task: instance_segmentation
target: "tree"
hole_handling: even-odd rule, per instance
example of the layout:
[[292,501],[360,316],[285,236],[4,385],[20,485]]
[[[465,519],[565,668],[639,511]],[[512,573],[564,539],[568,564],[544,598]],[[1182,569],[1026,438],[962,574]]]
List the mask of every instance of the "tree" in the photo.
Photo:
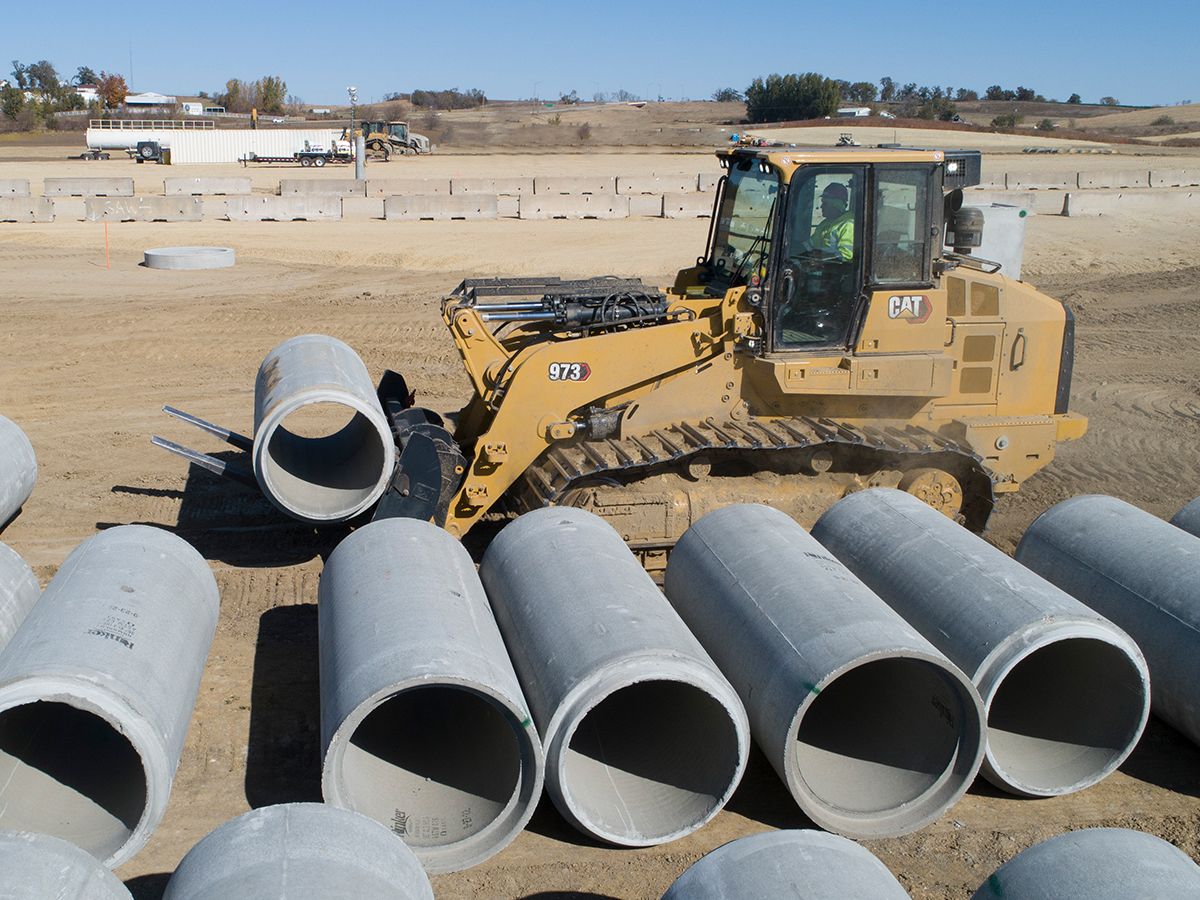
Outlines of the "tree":
[[79,66],[74,81],[75,85],[94,85],[98,83],[99,77],[90,67],[84,66]]
[[116,74],[109,74],[102,71],[97,82],[98,94],[103,102],[105,108],[114,109],[120,106],[128,95],[128,88],[123,76]]
[[1072,93],[1066,102],[1069,104],[1081,104],[1081,98],[1078,93]]
[[278,76],[265,76],[254,83],[254,104],[260,113],[274,114],[283,113],[287,95],[287,84]]
[[12,60],[13,67],[12,71],[13,77],[17,87],[22,91],[30,87],[26,67],[17,60]]
[[958,102],[971,102],[978,101],[979,97],[978,93],[974,90],[963,88],[958,88],[954,99]]
[[712,99],[717,102],[742,102],[745,98],[741,92],[731,87],[726,87],[717,90],[712,96]]
[[1015,99],[1018,101],[1030,102],[1035,100],[1036,96],[1036,92],[1032,89],[1022,86],[1017,86],[1015,93]]
[[249,110],[251,98],[247,95],[246,86],[238,79],[231,79],[226,82],[225,92],[216,97],[217,105],[224,107],[227,112],[245,112]]
[[999,85],[992,85],[987,88],[984,95],[985,99],[991,101],[1010,99],[1005,96],[1007,92]]
[[1001,130],[1012,130],[1022,121],[1022,117],[1010,113],[1001,115],[996,117],[992,120],[991,125],[994,129]]
[[572,89],[569,93],[560,93],[559,103],[560,102],[566,105],[576,105],[580,101],[576,90]]
[[836,111],[839,99],[839,92],[835,82],[818,73],[811,72],[800,75],[790,74],[786,75],[770,74],[765,79],[757,77],[746,90],[747,118],[751,123],[818,118],[831,115]]
[[0,112],[10,120],[16,120],[20,114],[25,103],[22,91],[17,87],[6,85],[0,92]]
[[885,76],[879,80],[880,88],[879,98],[881,102],[889,102],[894,99],[896,88],[894,80],[890,77]]
[[1052,131],[1057,127],[1053,121],[1049,118],[1044,118],[1035,125],[1035,129],[1041,131]]
[[1120,105],[1119,101],[1115,98],[1110,96],[1100,97],[1100,104],[1102,105],[1115,107]]
[[31,87],[39,89],[45,94],[54,97],[59,96],[63,90],[55,67],[48,60],[41,60],[26,67],[26,73]]
[[849,98],[861,105],[865,105],[875,101],[877,94],[877,90],[873,82],[869,82],[862,81],[853,83],[849,87]]

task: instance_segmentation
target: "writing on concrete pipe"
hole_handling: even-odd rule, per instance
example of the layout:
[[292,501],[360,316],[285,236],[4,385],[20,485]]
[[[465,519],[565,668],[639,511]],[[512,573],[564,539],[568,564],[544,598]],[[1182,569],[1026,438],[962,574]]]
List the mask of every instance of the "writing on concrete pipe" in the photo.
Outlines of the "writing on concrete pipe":
[[757,834],[733,840],[708,853],[682,873],[662,896],[662,900],[757,900],[793,896],[811,900],[909,900],[910,896],[884,864],[867,849],[844,837],[815,830],[782,830]]
[[18,513],[32,492],[37,478],[37,464],[35,452],[30,441],[21,428],[13,421],[0,414],[0,530]]
[[206,562],[187,542],[158,528],[133,525],[112,528],[84,541],[66,559],[0,657],[0,830],[25,830],[49,834],[73,842],[113,868],[127,861],[144,845],[164,814],[218,615],[219,599],[216,583]]
[[1016,551],[1016,559],[1122,628],[1136,641],[1148,663],[1152,687],[1152,710],[1195,742],[1200,743],[1200,697],[1195,688],[1200,682],[1200,539],[1117,498],[1100,495],[1081,495],[1061,502],[1043,513],[1026,531]]
[[183,857],[165,889],[163,900],[216,900],[222,898],[281,900],[434,900],[429,878],[411,849],[381,824],[361,814],[320,803],[295,803],[261,807],[228,821],[209,833]]
[[746,705],[754,737],[805,814],[822,828],[857,838],[893,836],[916,830],[939,816],[961,796],[976,775],[984,752],[982,704],[966,676],[785,513],[761,505],[735,505],[709,513],[691,526],[674,548],[665,575],[666,595],[727,676]]
[[1195,536],[1200,537],[1200,498],[1196,498],[1179,510],[1170,520],[1171,524]]
[[31,569],[19,555],[4,543],[0,543],[0,652],[6,645],[35,604],[41,593],[40,586]]
[[13,900],[132,900],[130,892],[114,874],[91,855],[70,842],[49,835],[24,832],[0,831],[0,897]]
[[281,510],[301,520],[320,522],[345,521],[370,507],[383,493],[393,472],[395,453],[390,427],[364,363],[347,344],[331,336],[309,334],[287,340],[269,352],[259,369],[255,386],[255,423],[252,456],[255,476],[265,495]]
[[321,578],[318,603],[324,796],[327,802],[362,813],[385,824],[412,847],[428,872],[459,871],[482,861],[512,842],[532,815],[543,786],[543,758],[541,744],[474,565],[462,543],[429,522],[391,517],[364,526],[342,541],[329,558]]
[[584,833],[620,846],[649,846],[679,838],[699,828],[721,809],[742,777],[748,753],[749,733],[745,712],[735,692],[611,526],[590,512],[566,506],[531,511],[505,527],[489,546],[479,570],[546,747],[546,782],[551,798],[564,818]]
[[1134,748],[1149,717],[1150,677],[1142,653],[1130,637],[1102,616],[908,493],[879,487],[849,495],[830,508],[813,527],[812,534],[870,588],[971,678],[982,698],[989,725],[982,774],[997,787],[1022,796],[1052,796],[1073,792],[1094,784],[1112,772]]
[[971,900],[1129,900],[1133,898],[1153,898],[1157,900],[1193,900],[1200,895],[1200,867],[1185,853],[1159,837],[1134,830],[1115,828],[1095,828],[1078,830],[1053,837],[1024,850],[995,871],[972,896]]

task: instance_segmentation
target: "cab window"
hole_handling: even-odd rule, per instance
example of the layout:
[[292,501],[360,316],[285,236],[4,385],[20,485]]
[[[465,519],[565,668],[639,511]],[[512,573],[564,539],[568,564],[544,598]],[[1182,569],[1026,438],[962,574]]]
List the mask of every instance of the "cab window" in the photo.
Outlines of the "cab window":
[[919,284],[928,282],[931,255],[930,210],[930,168],[922,166],[897,167],[880,165],[875,168],[874,211],[874,241],[871,282],[881,285]]

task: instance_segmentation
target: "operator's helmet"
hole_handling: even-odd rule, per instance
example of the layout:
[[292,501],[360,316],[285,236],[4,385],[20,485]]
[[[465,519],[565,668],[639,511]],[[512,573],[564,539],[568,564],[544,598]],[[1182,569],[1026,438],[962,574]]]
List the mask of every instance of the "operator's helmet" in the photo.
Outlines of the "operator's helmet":
[[821,201],[823,205],[827,201],[835,201],[843,212],[848,208],[849,192],[846,185],[838,182],[832,182],[825,187],[821,195]]

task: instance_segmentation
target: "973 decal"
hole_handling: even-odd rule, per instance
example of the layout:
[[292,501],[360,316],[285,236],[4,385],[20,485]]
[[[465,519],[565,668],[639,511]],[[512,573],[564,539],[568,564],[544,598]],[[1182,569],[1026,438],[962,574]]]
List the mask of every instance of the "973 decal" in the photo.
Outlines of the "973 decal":
[[549,381],[585,381],[590,377],[591,371],[590,367],[587,363],[575,362],[549,363]]

